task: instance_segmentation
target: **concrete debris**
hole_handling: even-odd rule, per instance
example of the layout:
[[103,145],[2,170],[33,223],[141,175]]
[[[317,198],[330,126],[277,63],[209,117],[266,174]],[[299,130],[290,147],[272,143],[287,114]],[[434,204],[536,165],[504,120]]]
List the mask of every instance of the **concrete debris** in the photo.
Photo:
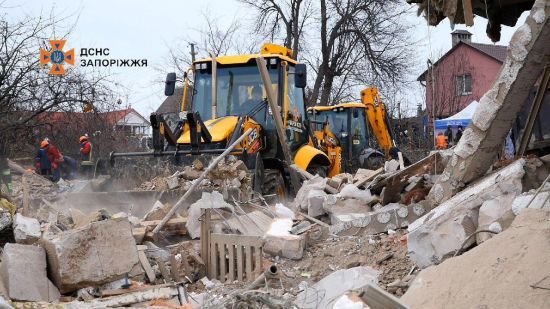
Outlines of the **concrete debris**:
[[295,198],[294,202],[296,206],[303,210],[307,210],[308,204],[307,198],[311,190],[324,190],[328,180],[319,176],[315,176],[311,179],[307,180],[303,182],[302,187],[298,191]]
[[200,235],[200,223],[199,218],[201,217],[203,209],[224,208],[228,209],[233,210],[234,207],[226,202],[225,201],[223,195],[216,191],[211,192],[213,193],[203,192],[201,199],[191,205],[188,212],[188,216],[186,226],[188,232],[192,239],[198,238]]
[[[478,230],[490,230],[497,233],[509,227],[515,216],[512,210],[512,202],[515,198],[515,194],[504,194],[502,195],[490,200],[484,201],[479,210],[478,221]],[[476,238],[478,244],[492,237],[493,234],[489,233],[477,233]]]
[[314,217],[318,217],[324,215],[326,212],[323,207],[325,203],[327,197],[327,193],[323,190],[315,190],[317,189],[309,191],[307,198],[307,214],[310,216]]
[[361,190],[354,185],[352,184],[346,184],[340,191],[340,193],[336,195],[340,198],[347,199],[351,198],[352,199],[357,199],[361,201],[366,204],[370,203],[373,199],[373,198],[369,190]]
[[93,222],[82,228],[68,231],[43,239],[43,245],[46,250],[50,274],[54,282],[62,293],[70,292],[87,286],[106,283],[122,278],[139,262],[134,237],[133,239],[130,222],[126,221],[103,220],[105,221]]
[[399,168],[399,163],[397,160],[391,159],[393,160],[386,161],[384,165],[384,172],[387,173],[391,173],[397,171]]
[[451,198],[467,184],[473,182],[488,171],[511,129],[519,113],[526,103],[533,86],[540,78],[546,65],[550,42],[550,27],[547,22],[550,15],[550,7],[547,0],[536,0],[524,24],[518,27],[511,39],[507,49],[507,56],[492,86],[479,100],[479,105],[472,118],[470,125],[465,129],[461,138],[454,150],[453,156],[445,169],[444,175],[432,189],[429,198],[435,204],[439,204]]
[[462,255],[445,261],[439,265],[424,269],[418,274],[401,300],[412,308],[444,308],[450,306],[460,308],[470,308],[474,304],[481,308],[544,308],[550,301],[550,293],[546,290],[550,287],[548,277],[550,273],[550,245],[549,238],[550,210],[524,209],[513,221],[511,227],[487,241]]
[[[506,194],[519,195],[522,190],[521,180],[525,173],[523,167],[525,163],[525,159],[519,159],[513,163],[479,180],[437,207],[421,218],[409,225],[408,248],[411,259],[423,268],[441,261],[461,248],[467,237],[476,230],[478,221],[477,217],[478,209],[484,202]],[[472,243],[476,239],[471,239]]]
[[295,217],[295,213],[289,208],[280,203],[276,203],[275,206],[275,214],[280,218],[287,218],[293,220]]
[[143,221],[160,220],[162,220],[166,214],[167,214],[171,207],[171,205],[167,204],[166,205],[161,202],[157,200],[153,205],[153,206],[149,212],[143,217]]
[[26,244],[33,244],[40,240],[41,236],[41,229],[40,224],[37,219],[33,218],[26,217],[17,212],[14,218],[13,226],[14,238],[17,243]]
[[4,288],[6,289],[7,295],[10,299],[21,301],[32,301],[57,302],[61,294],[47,277],[46,260],[46,254],[43,248],[37,246],[17,244],[5,244],[0,267],[0,274]]
[[380,273],[376,270],[372,268],[364,266],[360,266],[347,269],[335,271],[310,287],[308,287],[303,291],[297,295],[295,303],[300,308],[307,309],[312,308],[333,308],[334,304],[342,294],[343,296],[347,291],[358,290],[364,287],[368,284],[377,284]]
[[305,247],[305,239],[303,235],[294,235],[290,233],[292,226],[292,220],[287,218],[278,218],[273,221],[269,229],[266,233],[264,239],[264,252],[276,256],[284,257],[290,259],[302,259]]
[[549,194],[550,196],[550,191],[541,191],[535,197],[535,193],[530,192],[521,194],[514,199],[511,206],[511,209],[514,215],[518,215],[522,210],[528,207],[530,208],[539,209],[546,208],[550,208],[550,201]]

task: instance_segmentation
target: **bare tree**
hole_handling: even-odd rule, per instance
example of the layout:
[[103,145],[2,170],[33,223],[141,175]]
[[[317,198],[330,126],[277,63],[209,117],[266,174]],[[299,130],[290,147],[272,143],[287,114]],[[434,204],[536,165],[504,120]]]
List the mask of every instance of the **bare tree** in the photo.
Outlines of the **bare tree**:
[[[352,86],[358,84],[381,86],[388,84],[394,86],[403,81],[410,63],[411,49],[404,20],[408,7],[398,0],[320,0],[318,4],[298,5],[300,1],[283,1],[266,0],[262,1],[243,1],[257,11],[256,25],[278,35],[280,28],[286,29],[286,43],[293,41],[292,46],[302,46],[304,41],[308,41],[308,48],[303,49],[302,56],[311,66],[315,76],[309,99],[310,104],[318,103],[324,105],[355,96],[356,89]],[[298,31],[293,31],[291,21],[293,16],[298,22]],[[315,22],[307,23],[309,16],[316,16]]]
[[26,17],[18,21],[13,21],[5,14],[0,17],[0,154],[7,155],[23,152],[36,146],[37,139],[42,138],[36,135],[44,124],[40,119],[44,113],[53,112],[72,112],[80,110],[86,105],[93,105],[96,111],[102,111],[114,102],[110,84],[106,77],[92,72],[83,72],[75,68],[66,68],[66,75],[48,75],[48,68],[42,68],[39,64],[39,48],[48,49],[47,40],[54,37],[54,28],[61,29],[60,20],[41,17],[34,18]]
[[305,28],[313,13],[313,1],[307,0],[264,0],[260,1],[248,0],[240,0],[245,4],[254,8],[257,12],[255,19],[255,33],[268,37],[273,41],[278,37],[282,36],[284,40],[284,46],[292,50],[294,57],[297,57],[302,41],[302,37],[305,31]]
[[[257,52],[259,48],[259,38],[250,36],[244,31],[243,26],[236,18],[226,24],[218,22],[224,18],[213,16],[210,12],[206,11],[202,13],[205,23],[202,28],[193,29],[192,34],[178,39],[168,44],[169,49],[168,64],[181,73],[185,72],[192,62],[192,58],[190,50],[190,44],[194,44],[195,52],[198,57],[208,57],[211,51],[215,56],[233,53],[239,54]],[[157,70],[164,74],[166,71],[164,67]]]

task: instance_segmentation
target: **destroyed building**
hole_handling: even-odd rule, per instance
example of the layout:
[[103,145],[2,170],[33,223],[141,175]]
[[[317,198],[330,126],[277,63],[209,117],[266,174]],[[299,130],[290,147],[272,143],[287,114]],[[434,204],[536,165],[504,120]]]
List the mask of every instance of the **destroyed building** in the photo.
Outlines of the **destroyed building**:
[[[188,165],[176,164],[155,154],[133,164],[131,173],[124,163],[125,174],[113,167],[113,174],[54,182],[16,162],[7,161],[14,180],[11,194],[0,196],[0,234],[3,248],[0,265],[0,307],[55,306],[74,308],[147,307],[172,308],[418,308],[468,307],[499,308],[542,308],[550,304],[550,155],[540,148],[535,152],[521,152],[508,161],[499,156],[505,138],[535,85],[539,86],[524,130],[528,145],[535,118],[550,81],[550,4],[545,0],[533,2],[526,21],[512,38],[496,80],[481,98],[472,120],[457,145],[449,149],[432,151],[425,157],[406,166],[401,152],[377,169],[360,169],[327,177],[321,170],[300,168],[299,162],[286,161],[290,182],[295,194],[277,191],[271,194],[259,193],[257,166],[251,169],[244,150],[234,151],[254,130],[248,129],[221,153],[202,154]],[[471,1],[462,0],[460,11],[456,10],[457,1],[435,1],[434,23],[445,16],[468,23],[472,13]],[[194,119],[196,143],[209,138],[200,119]],[[259,56],[258,71],[267,72],[265,60]],[[267,104],[273,104],[272,91],[267,89]],[[286,148],[286,140],[282,137],[277,147]],[[168,150],[172,160],[180,150]],[[276,188],[275,177],[272,183],[259,184]],[[281,121],[274,116],[275,127]]]

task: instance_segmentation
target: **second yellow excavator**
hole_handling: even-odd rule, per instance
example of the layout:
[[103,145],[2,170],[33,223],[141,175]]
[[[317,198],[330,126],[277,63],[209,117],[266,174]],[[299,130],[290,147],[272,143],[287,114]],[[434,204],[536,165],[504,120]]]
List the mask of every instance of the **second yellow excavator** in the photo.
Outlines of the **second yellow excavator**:
[[316,141],[329,157],[331,164],[327,172],[328,177],[344,172],[353,173],[360,168],[375,169],[383,166],[385,160],[397,155],[398,150],[384,105],[380,98],[377,88],[370,87],[361,91],[361,102],[344,103],[330,106],[315,106],[308,108],[308,112],[312,129]]

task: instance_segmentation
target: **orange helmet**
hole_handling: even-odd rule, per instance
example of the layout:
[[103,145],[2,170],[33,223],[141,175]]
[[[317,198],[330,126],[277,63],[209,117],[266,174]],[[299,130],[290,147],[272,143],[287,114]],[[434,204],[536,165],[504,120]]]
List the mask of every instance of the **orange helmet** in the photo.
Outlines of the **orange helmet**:
[[49,144],[49,142],[45,140],[44,140],[40,143],[40,147],[43,148],[47,147]]
[[82,142],[87,140],[88,138],[86,136],[82,136],[79,138],[79,142],[82,143]]

